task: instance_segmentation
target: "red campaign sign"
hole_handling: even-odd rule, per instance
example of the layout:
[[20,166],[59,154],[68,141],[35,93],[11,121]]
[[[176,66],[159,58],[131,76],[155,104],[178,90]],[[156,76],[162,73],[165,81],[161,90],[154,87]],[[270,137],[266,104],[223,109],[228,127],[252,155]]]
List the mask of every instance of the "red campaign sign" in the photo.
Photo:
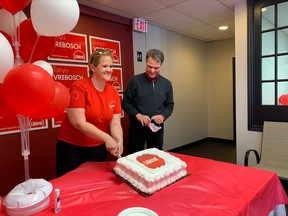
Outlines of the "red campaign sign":
[[110,80],[108,83],[112,85],[114,88],[120,92],[124,91],[123,90],[123,84],[122,73],[122,69],[120,68],[113,68],[113,72]]
[[120,66],[121,64],[121,56],[120,41],[112,40],[104,38],[89,36],[90,48],[90,53],[91,53],[97,49],[108,49],[112,51],[113,55],[113,64],[117,66]]
[[[72,84],[73,83],[77,80],[79,80],[88,77],[89,71],[87,70],[89,70],[87,65],[68,64],[54,63],[50,63],[53,68],[53,79],[61,83],[67,87],[69,89]],[[52,126],[53,128],[58,127],[61,125],[62,121],[65,116],[66,110],[65,111],[65,112],[52,119]]]
[[64,35],[59,36],[56,38],[55,47],[53,51],[49,57],[48,56],[48,60],[64,61],[66,62],[70,61],[71,62],[88,62],[87,43],[87,36],[83,34],[73,33],[72,34],[71,32]]
[[87,71],[89,70],[87,65],[66,64],[58,63],[50,63],[53,69],[53,78],[54,80],[59,82],[66,86],[68,88],[77,80],[79,80],[88,77],[89,72]]
[[63,113],[52,119],[52,126],[53,128],[60,127],[63,120],[65,116],[67,111],[65,109],[64,113]]
[[[16,116],[12,117],[1,117],[0,115],[0,135],[16,133],[20,132],[20,128],[18,120]],[[34,130],[47,129],[48,127],[48,121],[46,120],[34,120],[32,119],[30,123],[30,127],[29,129],[30,131]]]

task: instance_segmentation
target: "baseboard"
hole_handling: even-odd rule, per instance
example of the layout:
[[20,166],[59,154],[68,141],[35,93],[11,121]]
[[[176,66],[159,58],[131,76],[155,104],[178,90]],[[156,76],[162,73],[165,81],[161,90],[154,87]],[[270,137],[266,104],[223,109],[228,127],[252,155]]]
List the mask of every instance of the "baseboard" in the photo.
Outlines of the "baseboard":
[[218,138],[208,137],[203,139],[187,144],[186,144],[182,146],[172,149],[168,150],[174,152],[175,152],[183,150],[191,147],[195,145],[201,144],[201,143],[210,141],[217,142],[232,144],[235,144],[235,141],[233,140],[224,139]]
[[219,142],[224,143],[235,144],[235,141],[233,140],[224,139],[218,138],[209,137],[207,141]]

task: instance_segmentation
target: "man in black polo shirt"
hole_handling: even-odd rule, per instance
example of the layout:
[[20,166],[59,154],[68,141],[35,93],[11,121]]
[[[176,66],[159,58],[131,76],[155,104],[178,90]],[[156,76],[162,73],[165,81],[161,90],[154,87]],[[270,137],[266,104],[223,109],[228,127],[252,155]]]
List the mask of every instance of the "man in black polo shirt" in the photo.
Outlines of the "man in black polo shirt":
[[172,85],[170,81],[162,76],[160,74],[161,67],[164,60],[164,54],[159,49],[151,49],[146,54],[146,72],[135,76],[130,80],[127,88],[124,94],[122,102],[122,107],[125,112],[129,114],[130,123],[129,130],[129,139],[128,150],[130,154],[144,149],[145,141],[147,144],[147,148],[157,148],[161,150],[163,149],[164,128],[164,121],[172,114],[174,106],[173,93]]

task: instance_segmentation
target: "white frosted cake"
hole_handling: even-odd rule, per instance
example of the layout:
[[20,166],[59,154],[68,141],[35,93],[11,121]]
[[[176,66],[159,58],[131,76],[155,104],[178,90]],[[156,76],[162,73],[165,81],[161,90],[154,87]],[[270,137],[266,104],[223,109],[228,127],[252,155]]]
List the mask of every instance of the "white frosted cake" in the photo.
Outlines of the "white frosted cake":
[[153,148],[149,149],[143,150],[118,159],[115,166],[113,170],[116,174],[122,178],[138,190],[146,194],[150,195],[172,183],[187,175],[186,167],[187,167],[186,163],[178,158],[166,152]]

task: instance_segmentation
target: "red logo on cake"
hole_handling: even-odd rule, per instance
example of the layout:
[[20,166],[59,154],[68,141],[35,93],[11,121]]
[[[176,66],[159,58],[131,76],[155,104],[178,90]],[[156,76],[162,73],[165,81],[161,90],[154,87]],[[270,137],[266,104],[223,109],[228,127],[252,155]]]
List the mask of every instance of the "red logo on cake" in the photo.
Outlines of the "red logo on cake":
[[157,155],[149,154],[144,154],[142,155],[137,157],[137,161],[143,164],[147,167],[151,169],[159,168],[160,167],[164,165],[165,165],[165,160]]

